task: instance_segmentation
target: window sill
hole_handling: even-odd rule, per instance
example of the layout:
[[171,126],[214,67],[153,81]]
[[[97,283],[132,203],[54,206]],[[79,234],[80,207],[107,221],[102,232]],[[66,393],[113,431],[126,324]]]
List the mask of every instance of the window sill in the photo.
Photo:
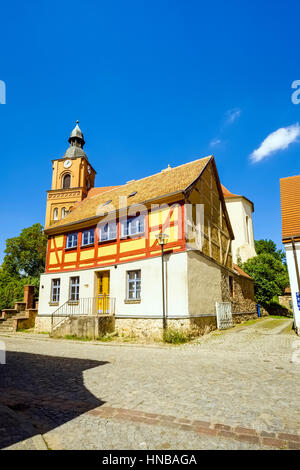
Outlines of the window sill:
[[77,250],[77,246],[73,247],[65,247],[65,251],[73,251],[71,250],[76,251]]
[[141,232],[141,233],[134,234],[130,235],[132,234],[120,236],[120,240],[136,239],[140,238],[144,238],[145,236],[145,232]]
[[92,243],[91,243],[83,245],[80,246],[81,250],[83,248],[93,247],[94,246],[94,242]]
[[59,302],[52,302],[51,300],[48,304],[50,305],[48,306],[58,306],[59,304]]
[[116,242],[117,240],[117,238],[110,238],[112,239],[104,240],[98,240],[98,244],[103,244],[111,242]]
[[125,299],[124,302],[126,304],[137,304],[141,303],[141,299]]
[[68,305],[79,305],[79,301],[75,301],[69,300],[68,303]]

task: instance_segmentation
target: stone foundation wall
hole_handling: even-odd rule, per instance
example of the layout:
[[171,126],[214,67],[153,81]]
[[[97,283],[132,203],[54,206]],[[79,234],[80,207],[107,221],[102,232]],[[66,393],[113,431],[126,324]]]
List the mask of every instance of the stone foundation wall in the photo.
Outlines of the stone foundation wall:
[[[144,319],[132,318],[116,318],[115,323],[115,330],[120,334],[125,336],[151,338],[161,338],[162,334],[162,319],[150,319],[142,318]],[[201,336],[217,329],[217,323],[216,316],[193,317],[184,319],[167,319],[167,327],[177,329],[196,337]],[[257,313],[249,313],[233,314],[233,325],[238,324],[244,321],[257,318]]]
[[[253,313],[255,316],[256,312],[256,303],[254,297],[254,282],[249,278],[239,275],[238,275],[226,270],[222,270],[221,279],[222,302],[231,302],[232,308],[232,312]],[[231,293],[230,291],[229,276],[231,276],[233,283],[233,289]]]
[[[60,317],[59,319],[60,323],[54,331],[52,335],[54,337],[62,337],[69,335],[78,337],[95,338],[102,336],[115,330],[115,321],[114,316],[110,315],[96,316],[86,316]],[[51,333],[51,325],[52,317],[48,315],[43,316],[41,315],[36,317],[35,322],[35,332],[37,333],[46,332]],[[57,316],[54,320],[54,326],[58,321]]]
[[[116,318],[115,323],[115,328],[118,333],[126,336],[156,338],[161,338],[162,332],[162,319],[140,318],[142,319],[134,318]],[[187,332],[195,336],[199,336],[208,333],[217,328],[215,316],[209,316],[207,317],[176,319],[167,319],[168,328],[182,330],[183,332]]]
[[257,313],[253,314],[254,313],[246,313],[242,314],[234,314],[232,315],[233,319],[233,323],[234,325],[242,323],[244,321],[246,321],[258,318],[258,317]]
[[35,325],[34,332],[37,333],[47,332],[50,333],[51,331],[51,315],[37,315],[37,316],[35,319]]

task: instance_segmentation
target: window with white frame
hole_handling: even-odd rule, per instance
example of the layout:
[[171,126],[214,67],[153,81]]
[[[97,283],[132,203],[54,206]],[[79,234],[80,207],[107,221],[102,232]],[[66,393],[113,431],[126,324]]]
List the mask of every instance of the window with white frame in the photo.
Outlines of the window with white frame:
[[117,238],[117,223],[115,222],[108,222],[108,223],[100,225],[99,228],[99,241],[104,241],[113,240]]
[[72,301],[78,301],[79,299],[79,276],[75,276],[77,277],[71,277],[70,279],[70,283],[69,300]]
[[95,236],[95,231],[94,229],[90,229],[82,232],[82,246],[93,244],[94,244]]
[[58,220],[58,208],[55,208],[53,212],[53,220]]
[[140,300],[141,296],[141,270],[137,270],[135,271],[128,271],[127,274],[127,300]]
[[66,248],[76,248],[77,246],[78,237],[78,233],[72,233],[67,235]]
[[59,302],[60,298],[60,278],[56,279],[52,279],[51,284],[51,302]]
[[66,209],[64,206],[61,210],[61,218],[63,219],[66,215]]
[[121,222],[121,236],[124,237],[136,235],[144,233],[145,229],[145,216],[146,215],[143,214],[139,215],[139,216],[125,220]]

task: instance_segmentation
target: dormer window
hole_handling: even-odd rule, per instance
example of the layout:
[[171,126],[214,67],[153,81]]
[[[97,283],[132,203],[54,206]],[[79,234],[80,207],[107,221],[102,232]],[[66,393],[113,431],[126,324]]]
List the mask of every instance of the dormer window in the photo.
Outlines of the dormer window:
[[138,235],[143,234],[145,230],[145,218],[144,214],[139,215],[139,216],[132,218],[128,220],[122,221],[121,226],[121,234],[122,238],[124,237]]
[[67,189],[70,188],[71,184],[71,175],[68,173],[63,176],[63,178],[62,185],[63,189]]

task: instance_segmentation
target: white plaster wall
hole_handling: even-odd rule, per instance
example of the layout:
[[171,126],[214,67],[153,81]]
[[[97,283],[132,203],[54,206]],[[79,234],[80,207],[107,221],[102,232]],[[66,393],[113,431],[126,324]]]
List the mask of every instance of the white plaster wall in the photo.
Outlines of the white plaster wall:
[[[235,238],[232,243],[233,262],[236,263],[239,255],[243,263],[250,258],[256,256],[254,241],[252,211],[252,207],[250,203],[243,198],[238,199],[226,199],[226,205]],[[248,216],[250,221],[249,240],[248,243],[246,216]]]
[[[292,244],[286,244],[285,246],[288,269],[290,282],[292,297],[294,316],[295,321],[295,325],[299,332],[300,326],[300,311],[297,304],[296,296],[296,292],[298,292],[298,287],[294,257],[292,248]],[[299,269],[300,271],[300,243],[295,243],[297,257]]]
[[[82,271],[61,272],[42,274],[40,279],[39,302],[38,316],[39,315],[51,314],[67,301],[69,296],[69,287],[70,277],[79,276],[80,278],[80,297],[88,298],[89,297],[94,297],[94,276],[95,278],[94,270],[80,270]],[[51,290],[51,280],[59,277],[61,281],[60,292],[60,300],[59,305],[53,306],[49,305]]]
[[[53,313],[59,306],[49,306],[51,286],[51,279],[60,278],[61,282],[60,300],[59,305],[61,305],[68,300],[69,284],[69,278],[73,276],[80,276],[80,297],[96,297],[96,272],[110,270],[110,295],[116,299],[116,308],[115,313],[119,316],[162,316],[162,287],[161,264],[161,257],[147,259],[121,264],[100,269],[94,269],[76,271],[44,274],[41,277],[39,303],[39,315],[48,315]],[[187,252],[165,255],[165,278],[166,312],[168,316],[188,316],[187,259]],[[126,295],[126,272],[129,270],[136,270],[141,269],[141,303],[125,303]]]

